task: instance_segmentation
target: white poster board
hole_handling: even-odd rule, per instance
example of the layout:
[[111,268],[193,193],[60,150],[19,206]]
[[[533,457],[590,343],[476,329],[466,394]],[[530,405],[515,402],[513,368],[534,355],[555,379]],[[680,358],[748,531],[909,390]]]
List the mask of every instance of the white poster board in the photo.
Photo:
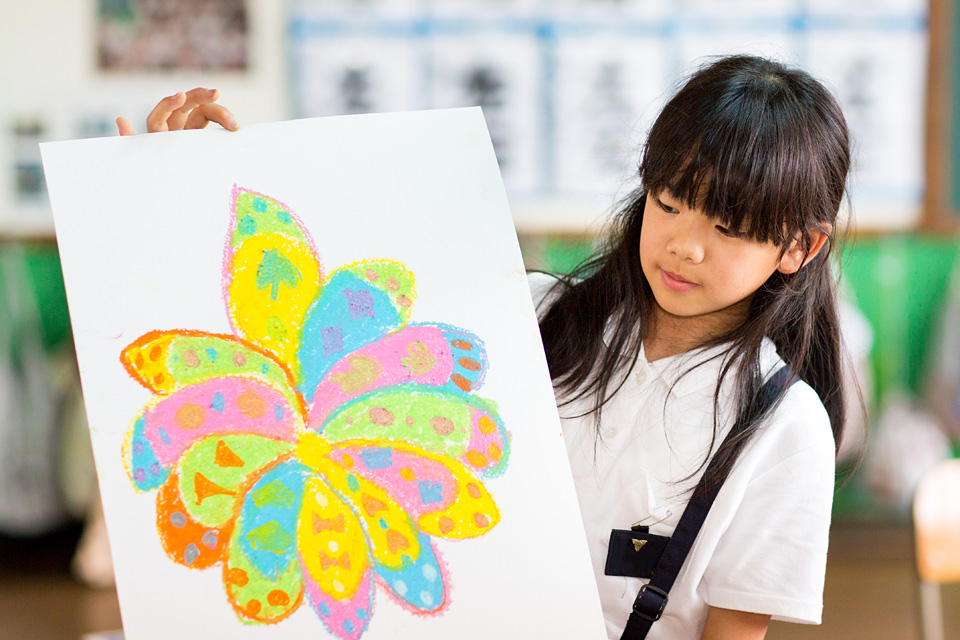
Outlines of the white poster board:
[[45,144],[43,150],[127,640],[194,638],[603,638],[602,618],[538,329],[494,151],[479,108],[315,119],[246,127],[237,133],[209,130]]

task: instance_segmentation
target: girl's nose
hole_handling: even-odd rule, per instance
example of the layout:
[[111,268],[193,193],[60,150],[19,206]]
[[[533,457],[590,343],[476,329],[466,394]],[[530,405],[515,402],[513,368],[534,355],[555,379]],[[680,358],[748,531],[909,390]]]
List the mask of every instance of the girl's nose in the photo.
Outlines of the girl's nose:
[[696,228],[692,225],[678,225],[674,232],[668,239],[666,247],[667,251],[676,256],[682,260],[698,264],[704,259],[704,244],[700,234]]

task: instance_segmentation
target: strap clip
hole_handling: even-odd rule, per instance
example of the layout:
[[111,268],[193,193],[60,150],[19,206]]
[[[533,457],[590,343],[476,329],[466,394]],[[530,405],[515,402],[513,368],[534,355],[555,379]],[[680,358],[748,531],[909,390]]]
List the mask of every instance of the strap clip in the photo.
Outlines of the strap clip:
[[667,592],[649,584],[642,585],[633,605],[633,611],[642,619],[652,622],[659,620],[662,615],[668,600]]

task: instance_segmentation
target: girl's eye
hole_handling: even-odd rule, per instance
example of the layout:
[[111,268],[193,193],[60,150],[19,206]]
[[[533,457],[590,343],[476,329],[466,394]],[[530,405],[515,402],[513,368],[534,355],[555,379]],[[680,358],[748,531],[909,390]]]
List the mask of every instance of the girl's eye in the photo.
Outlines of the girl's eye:
[[740,232],[731,230],[726,227],[717,224],[715,228],[723,235],[732,238],[742,238],[746,235]]
[[679,213],[678,210],[665,204],[659,197],[656,200],[659,207],[666,212],[671,213]]

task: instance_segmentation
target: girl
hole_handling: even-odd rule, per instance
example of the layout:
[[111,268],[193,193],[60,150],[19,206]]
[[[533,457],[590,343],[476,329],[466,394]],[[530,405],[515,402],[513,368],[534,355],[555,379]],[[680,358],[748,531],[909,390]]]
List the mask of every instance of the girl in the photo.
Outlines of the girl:
[[[670,537],[691,497],[722,484],[671,591],[661,619],[652,624],[649,639],[762,639],[771,618],[819,623],[834,477],[835,447],[844,418],[840,371],[841,354],[833,277],[828,255],[850,163],[848,131],[835,99],[808,74],[761,58],[738,56],[721,59],[695,73],[665,107],[651,129],[639,165],[640,188],[618,214],[606,249],[566,278],[531,275],[531,285],[540,314],[540,328],[563,419],[564,432],[610,639],[620,637],[644,580],[604,572],[611,532],[638,523],[654,534]],[[198,89],[161,100],[148,119],[149,131],[201,127],[212,121],[235,130],[233,114],[215,103],[216,91]],[[780,390],[771,410],[762,411],[757,401],[763,383],[787,363],[802,381]],[[121,134],[133,133],[128,122],[117,119]],[[735,424],[735,437],[724,439]]]

